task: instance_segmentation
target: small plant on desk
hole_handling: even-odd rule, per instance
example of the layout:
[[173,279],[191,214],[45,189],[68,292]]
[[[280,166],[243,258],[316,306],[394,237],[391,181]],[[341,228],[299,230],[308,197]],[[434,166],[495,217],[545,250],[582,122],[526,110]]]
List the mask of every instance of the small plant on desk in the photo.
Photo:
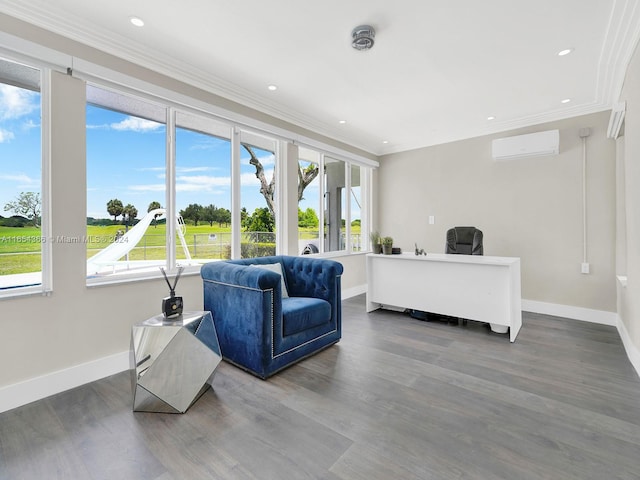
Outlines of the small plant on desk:
[[383,254],[387,254],[387,255],[392,253],[393,239],[392,237],[386,236],[388,237],[384,237],[381,239]]

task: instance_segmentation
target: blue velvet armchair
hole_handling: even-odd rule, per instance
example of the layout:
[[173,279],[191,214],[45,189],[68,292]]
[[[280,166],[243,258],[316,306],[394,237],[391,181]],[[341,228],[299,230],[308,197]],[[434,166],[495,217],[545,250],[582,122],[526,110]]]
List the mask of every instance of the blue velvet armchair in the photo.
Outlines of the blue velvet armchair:
[[[223,358],[228,361],[264,379],[285,368],[339,341],[341,337],[341,275],[344,267],[336,261],[306,257],[282,256],[269,256],[257,258],[212,262],[203,265],[201,269],[204,292],[204,310],[211,311],[214,320]],[[272,270],[282,269],[282,276]]]

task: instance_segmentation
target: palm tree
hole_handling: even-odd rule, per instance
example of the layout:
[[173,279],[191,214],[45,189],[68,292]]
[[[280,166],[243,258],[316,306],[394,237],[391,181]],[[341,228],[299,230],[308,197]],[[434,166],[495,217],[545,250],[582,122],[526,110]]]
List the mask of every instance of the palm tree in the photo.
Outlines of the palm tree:
[[[149,204],[147,212],[149,212],[153,210],[162,208],[160,203],[156,201],[153,201]],[[161,215],[157,214],[154,217],[153,221],[154,227],[155,229],[157,226],[157,218]]]
[[127,227],[134,221],[137,216],[138,212],[138,210],[131,204],[127,204],[123,209],[123,219],[125,220],[126,224]]
[[117,216],[121,215],[123,212],[123,204],[120,200],[116,198],[117,199],[112,199],[108,201],[107,206],[107,210],[109,214],[114,216],[114,222],[118,221],[117,220]]

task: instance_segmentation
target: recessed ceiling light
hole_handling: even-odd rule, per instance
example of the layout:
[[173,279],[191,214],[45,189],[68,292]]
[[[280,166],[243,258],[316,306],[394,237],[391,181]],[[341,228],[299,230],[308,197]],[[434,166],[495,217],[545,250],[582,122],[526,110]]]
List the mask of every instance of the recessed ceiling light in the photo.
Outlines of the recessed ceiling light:
[[560,102],[564,104],[571,102],[570,101],[572,100],[568,98],[566,99],[564,99]]
[[272,91],[276,91],[278,87],[277,86],[272,84],[272,85],[267,86],[268,90]]
[[567,48],[569,49],[566,49],[559,51],[557,55],[560,56],[564,56],[570,54],[575,49],[571,48]]
[[387,140],[383,140],[382,142],[383,144],[387,144],[390,142]]
[[140,27],[144,26],[145,23],[144,22],[141,18],[134,16],[132,17],[130,17],[130,22],[135,26]]
[[495,119],[495,116],[488,116],[487,119],[488,120],[490,121]]
[[342,124],[346,124],[346,120],[339,120],[339,122],[337,123]]

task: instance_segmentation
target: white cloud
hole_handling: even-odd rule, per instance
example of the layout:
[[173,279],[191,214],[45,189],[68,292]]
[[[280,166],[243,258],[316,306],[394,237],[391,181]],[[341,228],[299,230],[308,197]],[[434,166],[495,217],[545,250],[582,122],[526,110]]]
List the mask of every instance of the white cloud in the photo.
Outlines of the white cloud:
[[[250,173],[249,172],[241,174],[241,186],[255,186],[260,187],[260,180],[256,177],[255,173]],[[265,170],[264,173],[265,177],[269,182],[273,175],[273,170]]]
[[222,187],[229,187],[231,183],[230,177],[222,177],[202,175],[181,175],[176,177],[176,191],[202,191],[213,192]]
[[188,183],[201,185],[218,186],[228,186],[232,183],[230,177],[224,177],[208,176],[204,175],[196,176],[181,175],[176,177],[176,183]]
[[270,155],[259,157],[259,159],[263,166],[271,165],[275,165],[275,156],[274,154],[270,154]]
[[35,128],[40,128],[41,125],[38,123],[36,123],[32,120],[34,119],[28,119],[24,124],[23,122],[22,128],[25,130],[29,130]]
[[176,184],[176,192],[205,192],[209,194],[220,194],[224,192],[224,190],[215,187],[210,185],[198,184],[191,184],[185,183],[187,184]]
[[5,143],[10,141],[14,139],[15,138],[14,134],[10,131],[0,129],[0,143]]
[[208,138],[203,140],[199,140],[195,145],[190,146],[190,150],[194,151],[197,150],[213,150],[218,148],[222,145],[229,142],[226,140],[215,138]]
[[[258,157],[258,159],[261,163],[263,166],[274,165],[275,163],[275,155],[273,154],[269,154],[261,157]],[[245,160],[248,164],[250,157],[247,157],[242,159],[243,163]]]
[[25,174],[0,174],[0,180],[9,181],[15,183],[18,187],[22,188],[31,187],[36,187],[40,185],[40,181],[32,178]]
[[129,116],[120,122],[110,124],[110,127],[114,129],[114,130],[123,131],[148,132],[157,130],[165,125],[152,121],[143,119],[137,117],[133,117]]
[[39,108],[38,93],[5,84],[0,84],[0,120],[4,120],[15,119],[31,113]]

